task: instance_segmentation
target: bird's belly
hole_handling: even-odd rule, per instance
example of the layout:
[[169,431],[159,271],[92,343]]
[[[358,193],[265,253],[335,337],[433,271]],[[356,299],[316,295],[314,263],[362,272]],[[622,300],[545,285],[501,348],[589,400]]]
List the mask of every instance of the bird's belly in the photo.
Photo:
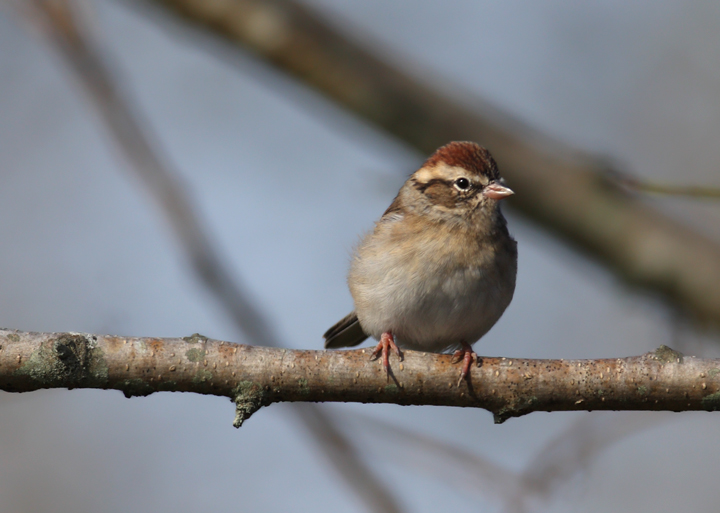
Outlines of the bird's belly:
[[514,288],[514,279],[509,282],[495,266],[489,266],[490,271],[477,267],[469,267],[449,269],[418,268],[413,265],[389,266],[353,290],[358,317],[364,330],[377,340],[384,331],[392,331],[399,345],[410,349],[439,352],[458,346],[461,342],[474,343],[495,324],[511,300]]

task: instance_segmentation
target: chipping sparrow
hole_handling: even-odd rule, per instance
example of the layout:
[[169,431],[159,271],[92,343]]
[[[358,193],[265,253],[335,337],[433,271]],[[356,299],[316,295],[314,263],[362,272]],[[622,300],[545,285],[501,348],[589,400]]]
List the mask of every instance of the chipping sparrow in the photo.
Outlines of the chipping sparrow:
[[451,142],[437,150],[405,183],[372,232],[366,235],[355,251],[348,277],[348,283],[356,309],[324,334],[326,348],[355,346],[370,336],[379,341],[373,353],[374,358],[381,354],[385,368],[389,375],[388,357],[390,348],[401,357],[398,347],[439,353],[457,348],[455,355],[463,360],[460,381],[466,376],[476,355],[470,346],[486,333],[495,324],[511,301],[515,287],[517,264],[517,244],[508,232],[505,219],[500,210],[499,200],[514,193],[501,183],[496,163],[487,150],[472,142]]

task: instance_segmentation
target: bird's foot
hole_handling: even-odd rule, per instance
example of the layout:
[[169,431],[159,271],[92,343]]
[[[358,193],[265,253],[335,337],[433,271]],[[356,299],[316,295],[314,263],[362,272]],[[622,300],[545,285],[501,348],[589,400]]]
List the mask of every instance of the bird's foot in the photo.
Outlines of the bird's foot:
[[394,338],[391,332],[386,332],[381,335],[380,340],[372,354],[372,358],[375,359],[382,355],[382,362],[389,380],[390,375],[389,358],[389,353],[391,349],[401,360],[404,357],[395,343]]
[[467,377],[473,361],[477,361],[477,355],[469,344],[465,342],[463,342],[460,349],[455,352],[453,356],[453,363],[457,363],[462,360],[463,363],[459,380],[457,386],[459,387],[463,379]]

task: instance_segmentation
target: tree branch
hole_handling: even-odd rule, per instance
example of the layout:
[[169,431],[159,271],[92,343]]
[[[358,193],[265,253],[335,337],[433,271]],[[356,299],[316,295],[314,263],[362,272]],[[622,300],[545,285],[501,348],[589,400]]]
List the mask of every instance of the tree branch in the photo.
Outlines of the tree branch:
[[0,330],[0,389],[10,392],[24,392],[47,388],[92,388],[121,390],[127,397],[143,396],[160,391],[191,392],[230,397],[237,405],[235,425],[239,426],[261,407],[277,402],[351,402],[476,407],[490,410],[497,423],[535,411],[600,410],[661,410],[680,411],[720,409],[720,360],[687,357],[664,346],[654,352],[635,357],[593,360],[546,360],[482,357],[480,366],[472,368],[470,381],[457,384],[459,368],[450,355],[405,351],[403,361],[392,361],[392,375],[389,381],[381,364],[369,360],[370,352],[364,349],[344,351],[305,351],[242,345],[209,339],[198,334],[184,338],[137,338],[71,333],[40,333]]
[[[145,0],[181,15],[191,24],[251,50],[277,67],[313,87],[357,115],[413,146],[426,155],[451,140],[474,140],[488,147],[496,158],[503,174],[517,194],[508,201],[512,207],[610,268],[628,283],[660,293],[679,310],[702,322],[720,326],[720,268],[720,244],[654,209],[627,193],[607,175],[617,175],[605,160],[569,149],[477,98],[461,100],[437,87],[438,80],[421,82],[388,61],[386,52],[373,51],[348,38],[311,8],[292,0]],[[422,77],[432,77],[432,73],[424,72]]]

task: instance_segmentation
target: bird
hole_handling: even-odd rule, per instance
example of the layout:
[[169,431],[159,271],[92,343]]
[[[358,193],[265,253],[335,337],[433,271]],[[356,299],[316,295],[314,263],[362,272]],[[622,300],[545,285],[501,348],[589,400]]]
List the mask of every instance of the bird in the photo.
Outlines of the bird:
[[487,149],[473,142],[455,141],[440,147],[406,181],[389,207],[354,250],[347,281],[356,308],[324,333],[325,349],[357,346],[370,336],[378,341],[371,358],[381,358],[386,372],[390,377],[389,355],[391,351],[402,359],[402,349],[441,353],[454,351],[454,362],[463,361],[458,384],[466,377],[477,356],[471,347],[495,325],[513,299],[517,270],[517,241],[510,235],[499,201],[515,193],[501,180],[495,160]]

